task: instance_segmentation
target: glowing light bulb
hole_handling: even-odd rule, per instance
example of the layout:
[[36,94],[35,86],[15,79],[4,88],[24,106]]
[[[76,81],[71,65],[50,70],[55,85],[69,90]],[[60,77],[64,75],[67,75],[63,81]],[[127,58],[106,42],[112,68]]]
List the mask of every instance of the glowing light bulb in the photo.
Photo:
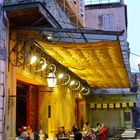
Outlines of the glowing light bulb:
[[46,69],[47,65],[46,62],[44,65],[43,63],[41,70],[42,70]]
[[63,72],[62,74],[61,72],[58,76],[58,79],[62,79],[64,76]]
[[37,56],[33,56],[31,59],[30,63],[31,65],[35,63],[37,60]]
[[75,81],[71,81],[70,84],[70,86],[73,86],[75,83]]

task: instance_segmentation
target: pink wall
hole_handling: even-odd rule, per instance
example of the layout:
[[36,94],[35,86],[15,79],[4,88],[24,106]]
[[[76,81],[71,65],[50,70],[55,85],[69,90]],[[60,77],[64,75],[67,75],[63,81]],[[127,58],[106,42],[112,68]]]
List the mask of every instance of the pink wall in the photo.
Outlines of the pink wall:
[[90,9],[87,8],[85,12],[85,17],[86,27],[95,29],[100,30],[102,30],[103,29],[101,18],[103,15],[112,15],[112,20],[111,18],[112,25],[112,29],[110,30],[115,31],[121,31],[125,29],[126,28],[125,25],[126,27],[125,23],[126,19],[125,21],[125,11],[124,7],[117,7],[113,8],[95,9],[93,9],[90,8]]

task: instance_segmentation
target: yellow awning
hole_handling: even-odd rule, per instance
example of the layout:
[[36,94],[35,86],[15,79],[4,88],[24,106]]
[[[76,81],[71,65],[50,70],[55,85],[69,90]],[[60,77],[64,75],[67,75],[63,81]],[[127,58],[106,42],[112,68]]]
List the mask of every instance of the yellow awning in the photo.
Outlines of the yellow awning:
[[77,43],[64,43],[49,44],[45,42],[38,41],[38,42],[41,46],[45,48],[45,49],[48,53],[50,55],[58,61],[58,62],[67,67],[81,78],[87,81],[89,85],[95,88],[128,88],[129,86],[129,81],[128,76],[125,69],[122,57],[121,52],[119,41],[105,42],[104,41],[100,42]]

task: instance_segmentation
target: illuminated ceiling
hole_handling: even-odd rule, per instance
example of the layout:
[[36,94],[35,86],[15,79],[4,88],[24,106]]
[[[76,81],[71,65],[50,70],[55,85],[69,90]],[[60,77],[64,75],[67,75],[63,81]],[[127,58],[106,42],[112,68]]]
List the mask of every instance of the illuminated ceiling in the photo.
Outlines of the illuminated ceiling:
[[65,66],[80,77],[81,78],[87,81],[90,86],[94,88],[127,88],[129,87],[129,83],[128,76],[125,69],[121,53],[119,41],[104,42],[102,41],[98,42],[78,43],[62,43],[50,44],[39,41],[37,42],[44,48],[45,48],[49,55],[50,55],[54,58],[60,63]]

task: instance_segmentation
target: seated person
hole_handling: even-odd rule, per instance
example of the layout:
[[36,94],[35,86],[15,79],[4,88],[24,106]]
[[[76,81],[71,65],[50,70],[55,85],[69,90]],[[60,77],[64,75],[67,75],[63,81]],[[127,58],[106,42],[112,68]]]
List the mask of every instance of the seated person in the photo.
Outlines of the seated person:
[[82,134],[79,130],[78,132],[76,132],[74,136],[74,140],[82,140]]
[[99,123],[97,123],[95,128],[93,128],[94,131],[96,135],[96,138],[99,139],[99,134],[100,136],[99,131],[100,133],[101,124]]
[[29,135],[27,129],[28,128],[24,126],[23,128],[23,132],[22,130],[20,137],[21,135],[21,138],[25,139],[23,140],[28,140],[29,139]]
[[99,123],[97,123],[95,129],[94,127],[94,131],[96,134],[100,134],[99,133],[101,127],[101,124]]
[[84,130],[84,132],[83,139],[86,140],[96,140],[96,136],[93,130],[93,129],[90,128],[90,123],[88,122],[86,122],[83,130]]
[[45,140],[45,134],[44,134],[42,129],[40,129],[38,134],[39,140]]
[[62,127],[60,127],[59,131],[58,129],[57,138],[59,138],[68,137],[64,127],[63,125]]
[[27,131],[30,136],[32,133],[32,128],[29,126],[31,125],[27,126]]

